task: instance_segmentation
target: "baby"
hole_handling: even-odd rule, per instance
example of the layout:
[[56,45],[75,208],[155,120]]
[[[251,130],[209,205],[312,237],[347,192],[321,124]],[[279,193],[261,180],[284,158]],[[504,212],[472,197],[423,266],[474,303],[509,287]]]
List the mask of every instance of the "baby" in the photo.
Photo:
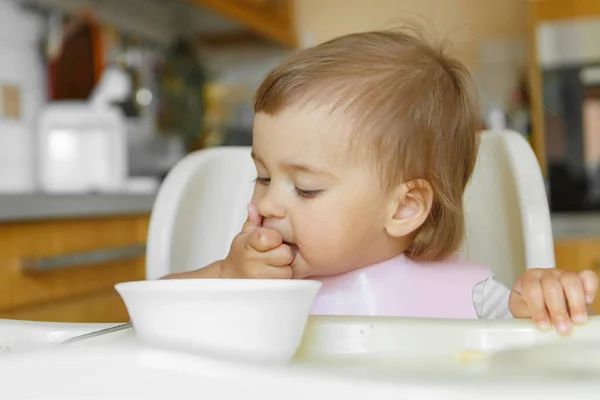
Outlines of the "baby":
[[233,242],[226,258],[199,270],[171,276],[167,278],[231,278],[320,279],[324,285],[315,303],[314,314],[375,315],[455,318],[531,318],[543,330],[553,326],[563,334],[587,320],[587,307],[597,294],[598,278],[591,270],[577,274],[556,269],[529,269],[510,291],[493,279],[490,269],[462,262],[456,258],[464,237],[463,193],[475,166],[479,142],[480,110],[472,79],[463,65],[416,35],[400,31],[359,33],[343,36],[295,54],[268,75],[256,93],[252,155],[258,174],[246,224]]

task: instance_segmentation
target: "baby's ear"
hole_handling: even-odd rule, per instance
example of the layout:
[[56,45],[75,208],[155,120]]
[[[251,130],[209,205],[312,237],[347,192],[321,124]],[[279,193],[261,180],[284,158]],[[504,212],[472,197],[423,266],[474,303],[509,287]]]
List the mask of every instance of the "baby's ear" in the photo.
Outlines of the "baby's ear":
[[388,234],[393,237],[403,237],[415,233],[424,223],[428,217],[431,211],[433,200],[433,190],[429,182],[423,179],[417,179],[403,183],[397,187],[391,199],[392,203],[390,207],[390,215],[386,223],[385,229]]

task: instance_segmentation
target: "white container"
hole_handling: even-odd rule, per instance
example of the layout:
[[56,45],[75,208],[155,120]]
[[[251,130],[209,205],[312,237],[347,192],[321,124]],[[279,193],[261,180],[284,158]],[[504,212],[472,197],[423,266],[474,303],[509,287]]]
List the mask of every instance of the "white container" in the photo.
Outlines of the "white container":
[[41,36],[44,24],[42,18],[34,13],[25,10],[15,1],[0,1],[0,92],[5,88],[16,89],[19,106],[19,115],[7,117],[3,112],[2,96],[0,94],[0,192],[17,193],[31,192],[35,190],[34,167],[35,160],[33,152],[39,111],[45,100],[45,73],[39,53],[38,40]]
[[0,120],[0,193],[27,193],[34,190],[34,164],[31,150],[33,142],[30,132],[25,125],[17,121],[4,121]]
[[242,280],[220,279],[199,279],[195,280],[166,280],[119,283],[115,287],[123,299],[138,337],[145,343],[171,349],[199,352],[206,355],[259,362],[286,362],[292,359],[301,341],[312,303],[320,287],[321,282],[306,280]]
[[45,107],[40,118],[39,127],[39,183],[42,190],[50,192],[87,192],[91,191],[108,192],[123,190],[128,176],[126,127],[124,115],[116,107],[100,106],[92,106],[83,102],[55,102]]
[[10,1],[2,0],[0,3],[0,42],[11,43],[19,47],[25,45],[31,45],[32,48],[38,45],[38,41],[42,34],[44,26],[42,17],[24,9],[19,3],[19,1],[9,0]]

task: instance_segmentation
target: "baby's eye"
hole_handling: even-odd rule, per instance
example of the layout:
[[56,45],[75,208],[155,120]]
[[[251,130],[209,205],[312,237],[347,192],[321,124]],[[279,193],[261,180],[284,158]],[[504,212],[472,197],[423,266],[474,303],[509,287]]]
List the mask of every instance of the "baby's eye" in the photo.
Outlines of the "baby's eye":
[[271,179],[271,178],[256,177],[255,182],[260,184],[263,185],[268,185],[270,183]]
[[302,198],[309,199],[310,199],[314,198],[320,195],[323,191],[324,190],[306,190],[295,187],[296,194]]

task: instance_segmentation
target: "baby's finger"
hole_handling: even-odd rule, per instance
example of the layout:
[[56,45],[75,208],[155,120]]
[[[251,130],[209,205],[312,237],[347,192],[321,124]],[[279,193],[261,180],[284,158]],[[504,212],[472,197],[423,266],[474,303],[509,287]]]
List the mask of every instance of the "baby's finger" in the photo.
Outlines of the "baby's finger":
[[257,207],[252,203],[248,205],[248,215],[246,220],[242,228],[242,233],[249,233],[257,228],[262,226],[262,218],[259,213]]
[[521,295],[527,306],[527,309],[532,320],[540,329],[546,330],[551,328],[550,320],[546,306],[540,278],[537,276],[529,276],[524,280],[522,281],[521,288]]
[[563,288],[566,298],[571,319],[575,324],[584,324],[587,320],[587,306],[585,298],[585,292],[582,280],[576,273],[563,273],[560,278],[560,282]]
[[282,235],[278,231],[270,229],[264,228],[257,228],[251,232],[248,236],[246,243],[247,246],[255,250],[260,252],[264,252],[275,248],[281,245],[283,241]]
[[278,267],[266,266],[265,268],[260,270],[259,275],[261,276],[256,276],[256,278],[263,279],[292,279],[292,269],[290,266]]
[[282,244],[275,248],[260,254],[260,260],[264,262],[269,266],[278,267],[289,266],[294,260],[294,254],[293,250],[287,244]]
[[558,332],[563,335],[569,333],[571,329],[571,325],[569,316],[567,306],[564,290],[558,276],[553,274],[547,274],[542,277],[542,281],[541,281],[545,302],[553,324]]
[[582,271],[579,275],[582,281],[583,286],[585,291],[585,298],[587,305],[592,304],[596,297],[598,291],[599,281],[598,275],[594,271],[585,270],[587,271]]

